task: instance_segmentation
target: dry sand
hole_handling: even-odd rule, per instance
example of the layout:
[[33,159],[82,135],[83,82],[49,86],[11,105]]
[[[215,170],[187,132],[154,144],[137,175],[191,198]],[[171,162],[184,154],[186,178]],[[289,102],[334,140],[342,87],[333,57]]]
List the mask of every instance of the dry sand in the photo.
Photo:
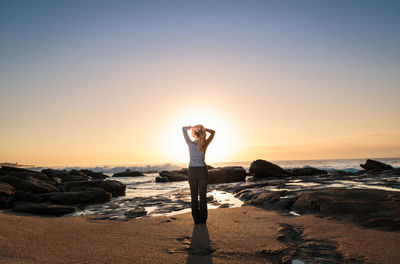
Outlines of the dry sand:
[[316,238],[337,245],[337,250],[346,258],[356,257],[366,263],[400,263],[400,233],[358,228],[353,224],[343,221],[330,220],[309,215],[297,217],[287,217],[274,212],[248,206],[248,207],[209,210],[209,219],[206,225],[194,225],[190,214],[179,214],[174,220],[166,216],[137,219],[124,222],[108,220],[90,220],[91,216],[49,218],[43,217],[16,215],[0,212],[0,263],[52,263],[158,263],[269,263],[279,263],[281,256],[260,254],[262,250],[277,250],[287,248],[285,244],[278,240],[280,223],[287,223],[304,229],[304,238]]

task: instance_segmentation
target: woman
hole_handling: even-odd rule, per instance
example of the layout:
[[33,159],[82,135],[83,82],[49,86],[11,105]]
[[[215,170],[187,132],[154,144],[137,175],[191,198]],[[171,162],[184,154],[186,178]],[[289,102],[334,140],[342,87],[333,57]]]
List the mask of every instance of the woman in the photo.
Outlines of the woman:
[[[208,146],[212,140],[215,134],[215,130],[208,129],[201,125],[194,126],[186,126],[182,128],[184,137],[189,148],[190,160],[188,171],[188,177],[191,194],[191,204],[192,214],[195,224],[206,223],[207,217],[207,202],[206,195],[207,189],[208,173],[205,161],[205,153]],[[196,140],[192,141],[189,137],[187,131],[191,129],[192,137]],[[206,137],[206,132],[211,133],[207,139]],[[200,202],[198,201],[200,196]]]

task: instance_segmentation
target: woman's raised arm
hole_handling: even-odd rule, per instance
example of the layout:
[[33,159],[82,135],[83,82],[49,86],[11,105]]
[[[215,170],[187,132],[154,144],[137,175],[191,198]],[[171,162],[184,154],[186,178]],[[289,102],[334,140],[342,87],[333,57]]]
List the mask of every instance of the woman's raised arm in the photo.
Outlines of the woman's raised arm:
[[206,128],[206,131],[210,133],[210,134],[206,141],[206,146],[208,146],[211,142],[212,141],[215,134],[215,131],[211,129]]
[[182,128],[183,134],[186,142],[187,144],[192,143],[192,142],[188,135],[187,131],[193,127],[189,126],[185,126],[183,127]]

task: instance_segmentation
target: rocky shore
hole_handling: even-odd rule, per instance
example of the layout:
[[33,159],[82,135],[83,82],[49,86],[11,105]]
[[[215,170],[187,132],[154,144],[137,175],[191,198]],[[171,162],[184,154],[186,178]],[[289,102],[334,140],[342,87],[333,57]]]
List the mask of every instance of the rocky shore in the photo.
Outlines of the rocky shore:
[[16,212],[29,213],[43,215],[61,215],[74,212],[78,209],[90,204],[103,203],[111,200],[112,197],[120,196],[125,194],[126,186],[120,182],[115,180],[108,180],[106,175],[88,170],[70,170],[72,171],[60,170],[46,169],[41,172],[20,168],[4,166],[0,169],[0,208],[5,209],[10,208]]
[[[328,171],[310,167],[285,169],[264,160],[254,160],[247,173],[243,167],[233,166],[214,168],[209,165],[209,190],[208,201],[211,206],[224,208],[250,205],[269,210],[275,210],[285,215],[297,216],[311,213],[319,216],[349,221],[364,227],[394,231],[400,230],[400,170],[374,160],[367,160],[356,173],[334,170]],[[89,170],[59,170],[45,169],[40,172],[25,169],[3,166],[0,170],[0,207],[18,212],[46,215],[70,215],[74,212],[86,209],[97,215],[96,219],[128,220],[147,215],[167,215],[174,212],[184,212],[190,208],[190,195],[187,187],[164,193],[147,197],[125,196],[126,185],[122,182],[124,178],[145,176],[142,172],[128,170],[116,173],[111,178],[102,173]],[[168,184],[172,182],[187,181],[187,168],[170,171],[161,171],[154,181],[160,184]],[[231,201],[217,198],[223,194],[232,196]]]

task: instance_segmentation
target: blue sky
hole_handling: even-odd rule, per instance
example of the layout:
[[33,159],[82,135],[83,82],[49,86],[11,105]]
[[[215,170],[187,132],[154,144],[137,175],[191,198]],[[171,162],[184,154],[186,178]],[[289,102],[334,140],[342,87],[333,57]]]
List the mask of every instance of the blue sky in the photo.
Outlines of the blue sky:
[[[93,163],[116,162],[156,162],[182,160],[183,151],[172,158],[157,149],[165,138],[156,133],[171,123],[197,122],[180,114],[186,111],[196,112],[203,107],[209,109],[209,116],[204,116],[204,122],[218,116],[211,124],[221,124],[220,130],[236,132],[225,140],[216,138],[215,161],[262,158],[344,157],[345,147],[350,142],[354,142],[352,158],[372,154],[375,147],[380,156],[392,156],[400,152],[397,137],[400,133],[398,100],[400,96],[400,1],[103,1],[0,1],[0,120],[4,125],[0,145],[5,150],[0,159],[40,163],[77,163],[85,157]],[[227,141],[237,144],[235,155],[223,155],[223,146],[233,145]],[[319,151],[316,146],[333,150],[331,156]],[[76,152],[81,146],[93,150],[80,154]],[[99,126],[111,127],[99,134]],[[369,138],[373,134],[380,134],[379,140]],[[241,154],[240,148],[245,148],[247,155]],[[316,151],[303,153],[306,148]],[[58,153],[61,148],[68,154]],[[280,154],[271,150],[282,149]],[[300,157],[296,157],[295,152],[302,153]]]

